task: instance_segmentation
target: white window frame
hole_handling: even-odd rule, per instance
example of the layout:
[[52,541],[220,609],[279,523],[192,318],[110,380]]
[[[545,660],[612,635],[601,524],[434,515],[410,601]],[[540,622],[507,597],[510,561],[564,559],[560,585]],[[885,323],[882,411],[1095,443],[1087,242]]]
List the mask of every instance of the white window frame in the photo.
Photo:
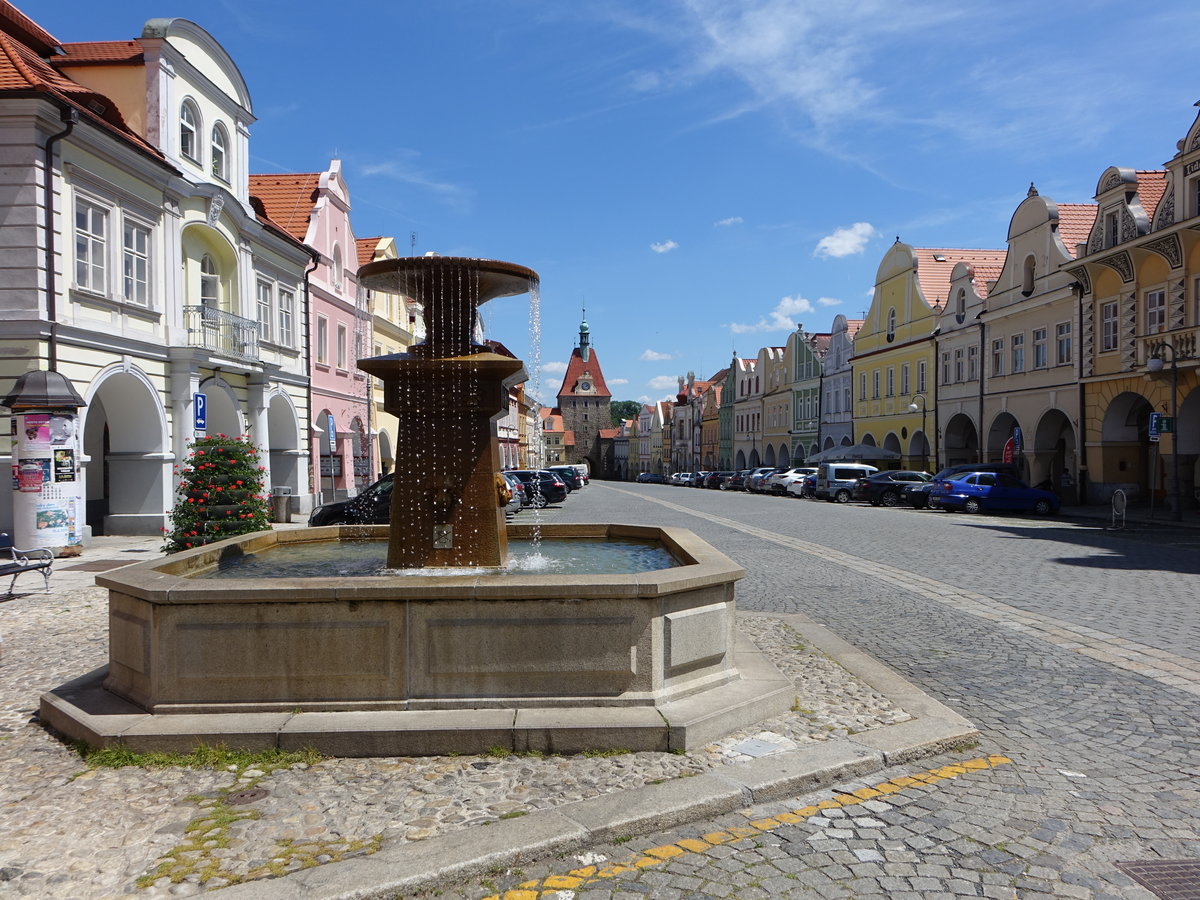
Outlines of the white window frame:
[[967,377],[968,381],[974,381],[978,379],[979,368],[978,361],[978,346],[974,345],[970,345],[967,349]]
[[343,323],[339,322],[337,325],[336,354],[336,368],[343,371],[347,371],[347,326]]
[[887,328],[886,337],[889,342],[894,340],[896,332],[896,321],[897,319],[896,310],[894,307],[889,309],[887,317]]
[[901,367],[901,383],[900,392],[901,396],[910,396],[910,386],[911,382],[910,375],[910,363],[904,363]]
[[886,371],[886,377],[885,381],[886,391],[886,396],[891,397],[895,396],[895,366],[889,366]]
[[213,176],[226,183],[230,182],[229,169],[229,139],[228,132],[223,123],[217,121],[212,128],[210,140],[210,168]]
[[1072,364],[1072,322],[1056,323],[1056,366],[1068,365]]
[[[210,309],[221,309],[221,284],[220,269],[211,255],[206,253],[202,256],[200,261],[199,298],[201,306]],[[212,291],[206,294],[206,285],[211,285]],[[206,271],[205,266],[206,261],[213,271]]]
[[1033,357],[1033,370],[1047,369],[1048,365],[1048,329],[1044,327],[1033,330],[1032,335]]
[[1025,371],[1025,358],[1024,333],[1017,333],[1010,336],[1011,366],[1010,373],[1013,374],[1021,373]]
[[280,286],[278,290],[278,344],[290,348],[294,348],[295,344],[294,328],[295,314],[295,292],[289,288]]
[[[107,260],[114,207],[89,196],[77,196],[75,200],[74,231],[75,246],[74,255],[74,275],[76,288],[107,296],[109,264]],[[81,213],[86,213],[86,221],[81,227],[80,218]],[[99,231],[95,230],[97,219],[101,227]]]
[[917,364],[917,384],[916,393],[925,393],[927,389],[927,362],[924,360],[919,360]]
[[1100,303],[1100,316],[1099,314],[1101,340],[1100,353],[1117,351],[1119,344],[1119,306],[1118,301],[1113,300]]
[[992,341],[992,377],[999,377],[1004,375],[1005,343],[1004,338],[997,338]]
[[964,351],[962,347],[956,347],[953,352],[954,356],[953,362],[954,376],[955,383],[959,383],[964,381]]
[[258,337],[261,342],[272,342],[273,337],[274,295],[274,284],[270,280],[259,277],[256,281],[256,290],[255,294],[258,329]]
[[1145,324],[1145,334],[1149,335],[1163,333],[1166,329],[1166,288],[1155,288],[1144,292]]
[[318,315],[317,320],[315,349],[316,351],[316,365],[328,366],[328,318],[324,316]]
[[[198,164],[200,160],[199,145],[199,135],[201,131],[201,119],[198,106],[189,97],[181,102],[179,114],[179,138],[180,155]],[[187,148],[190,136],[191,153]]]
[[[122,218],[122,270],[121,297],[126,302],[148,309],[151,305],[150,297],[153,249],[153,226],[124,211]],[[142,236],[145,247],[130,246],[131,231],[134,236]]]
[[872,389],[873,394],[872,399],[880,399],[881,374],[879,369],[873,370]]

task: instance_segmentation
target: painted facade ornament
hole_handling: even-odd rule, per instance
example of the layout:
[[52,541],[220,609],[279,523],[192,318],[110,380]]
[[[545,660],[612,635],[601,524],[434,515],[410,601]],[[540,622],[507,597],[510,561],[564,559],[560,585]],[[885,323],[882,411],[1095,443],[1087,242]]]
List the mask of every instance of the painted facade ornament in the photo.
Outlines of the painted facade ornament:
[[1103,181],[1098,192],[1100,195],[1122,184],[1123,178],[1120,170],[1115,170]]
[[220,217],[224,204],[224,199],[223,195],[218,193],[211,198],[207,217],[207,221],[210,226],[215,226]]
[[1090,294],[1092,291],[1090,278],[1090,274],[1086,266],[1078,266],[1067,270],[1070,275],[1078,281],[1082,289],[1084,295]]
[[1160,205],[1154,226],[1154,230],[1160,230],[1175,224],[1175,215],[1174,211],[1175,199],[1174,185],[1172,183],[1169,187]]
[[1137,295],[1135,291],[1131,291],[1123,300],[1121,332],[1122,361],[1127,369],[1132,370],[1138,367],[1137,342]]
[[1142,245],[1142,249],[1154,252],[1164,257],[1169,263],[1172,268],[1177,268],[1183,265],[1183,255],[1180,241],[1177,234],[1171,234]]
[[1175,329],[1181,329],[1185,327],[1186,321],[1186,299],[1185,280],[1181,277],[1170,287],[1170,328]]
[[1096,261],[1111,268],[1118,272],[1124,283],[1129,283],[1133,281],[1134,273],[1134,269],[1130,255],[1127,251],[1122,251]]

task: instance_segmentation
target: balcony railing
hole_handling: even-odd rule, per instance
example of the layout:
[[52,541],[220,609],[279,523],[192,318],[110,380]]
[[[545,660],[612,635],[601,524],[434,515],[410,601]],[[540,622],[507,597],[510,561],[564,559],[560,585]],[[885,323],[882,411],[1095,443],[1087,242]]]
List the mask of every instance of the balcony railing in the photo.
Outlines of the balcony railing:
[[259,359],[258,336],[258,323],[253,320],[234,315],[219,309],[207,306],[188,306],[183,309],[188,345],[203,348],[219,354],[239,359],[254,361]]
[[1162,344],[1169,343],[1176,353],[1179,364],[1187,363],[1194,366],[1197,358],[1197,349],[1200,342],[1200,327],[1191,327],[1142,336],[1138,338],[1138,365],[1144,368],[1148,359],[1161,353],[1164,360],[1169,363],[1171,359],[1170,351],[1164,353],[1159,349]]

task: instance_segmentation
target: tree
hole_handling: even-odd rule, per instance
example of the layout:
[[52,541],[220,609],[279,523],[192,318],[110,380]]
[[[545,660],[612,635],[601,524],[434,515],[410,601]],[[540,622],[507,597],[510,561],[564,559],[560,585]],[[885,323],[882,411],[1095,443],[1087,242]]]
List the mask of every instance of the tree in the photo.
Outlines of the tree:
[[636,419],[641,412],[642,404],[636,401],[628,400],[622,401],[612,401],[610,407],[613,425],[617,427],[623,420],[630,419]]
[[200,546],[237,535],[270,529],[268,497],[264,494],[263,478],[265,467],[260,465],[256,449],[247,436],[231,437],[220,434],[196,439],[192,444],[176,490],[178,501],[170,514],[172,528],[165,529],[167,536],[163,550],[168,554]]

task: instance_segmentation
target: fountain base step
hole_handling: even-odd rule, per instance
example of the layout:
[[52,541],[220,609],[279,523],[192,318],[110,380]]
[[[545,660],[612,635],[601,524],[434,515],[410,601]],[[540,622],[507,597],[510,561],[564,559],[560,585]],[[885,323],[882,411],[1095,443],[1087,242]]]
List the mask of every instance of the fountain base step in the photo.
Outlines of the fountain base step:
[[138,751],[186,752],[201,744],[248,750],[312,748],[325,755],[342,757],[480,754],[499,748],[513,752],[576,753],[591,749],[624,749],[632,751],[693,750],[727,734],[788,710],[794,701],[794,687],[753,644],[739,634],[734,652],[738,678],[718,687],[653,708],[582,706],[519,708],[405,710],[236,712],[153,715],[104,689],[107,668],[96,669],[41,696],[41,720],[67,737],[95,747],[121,746]]

